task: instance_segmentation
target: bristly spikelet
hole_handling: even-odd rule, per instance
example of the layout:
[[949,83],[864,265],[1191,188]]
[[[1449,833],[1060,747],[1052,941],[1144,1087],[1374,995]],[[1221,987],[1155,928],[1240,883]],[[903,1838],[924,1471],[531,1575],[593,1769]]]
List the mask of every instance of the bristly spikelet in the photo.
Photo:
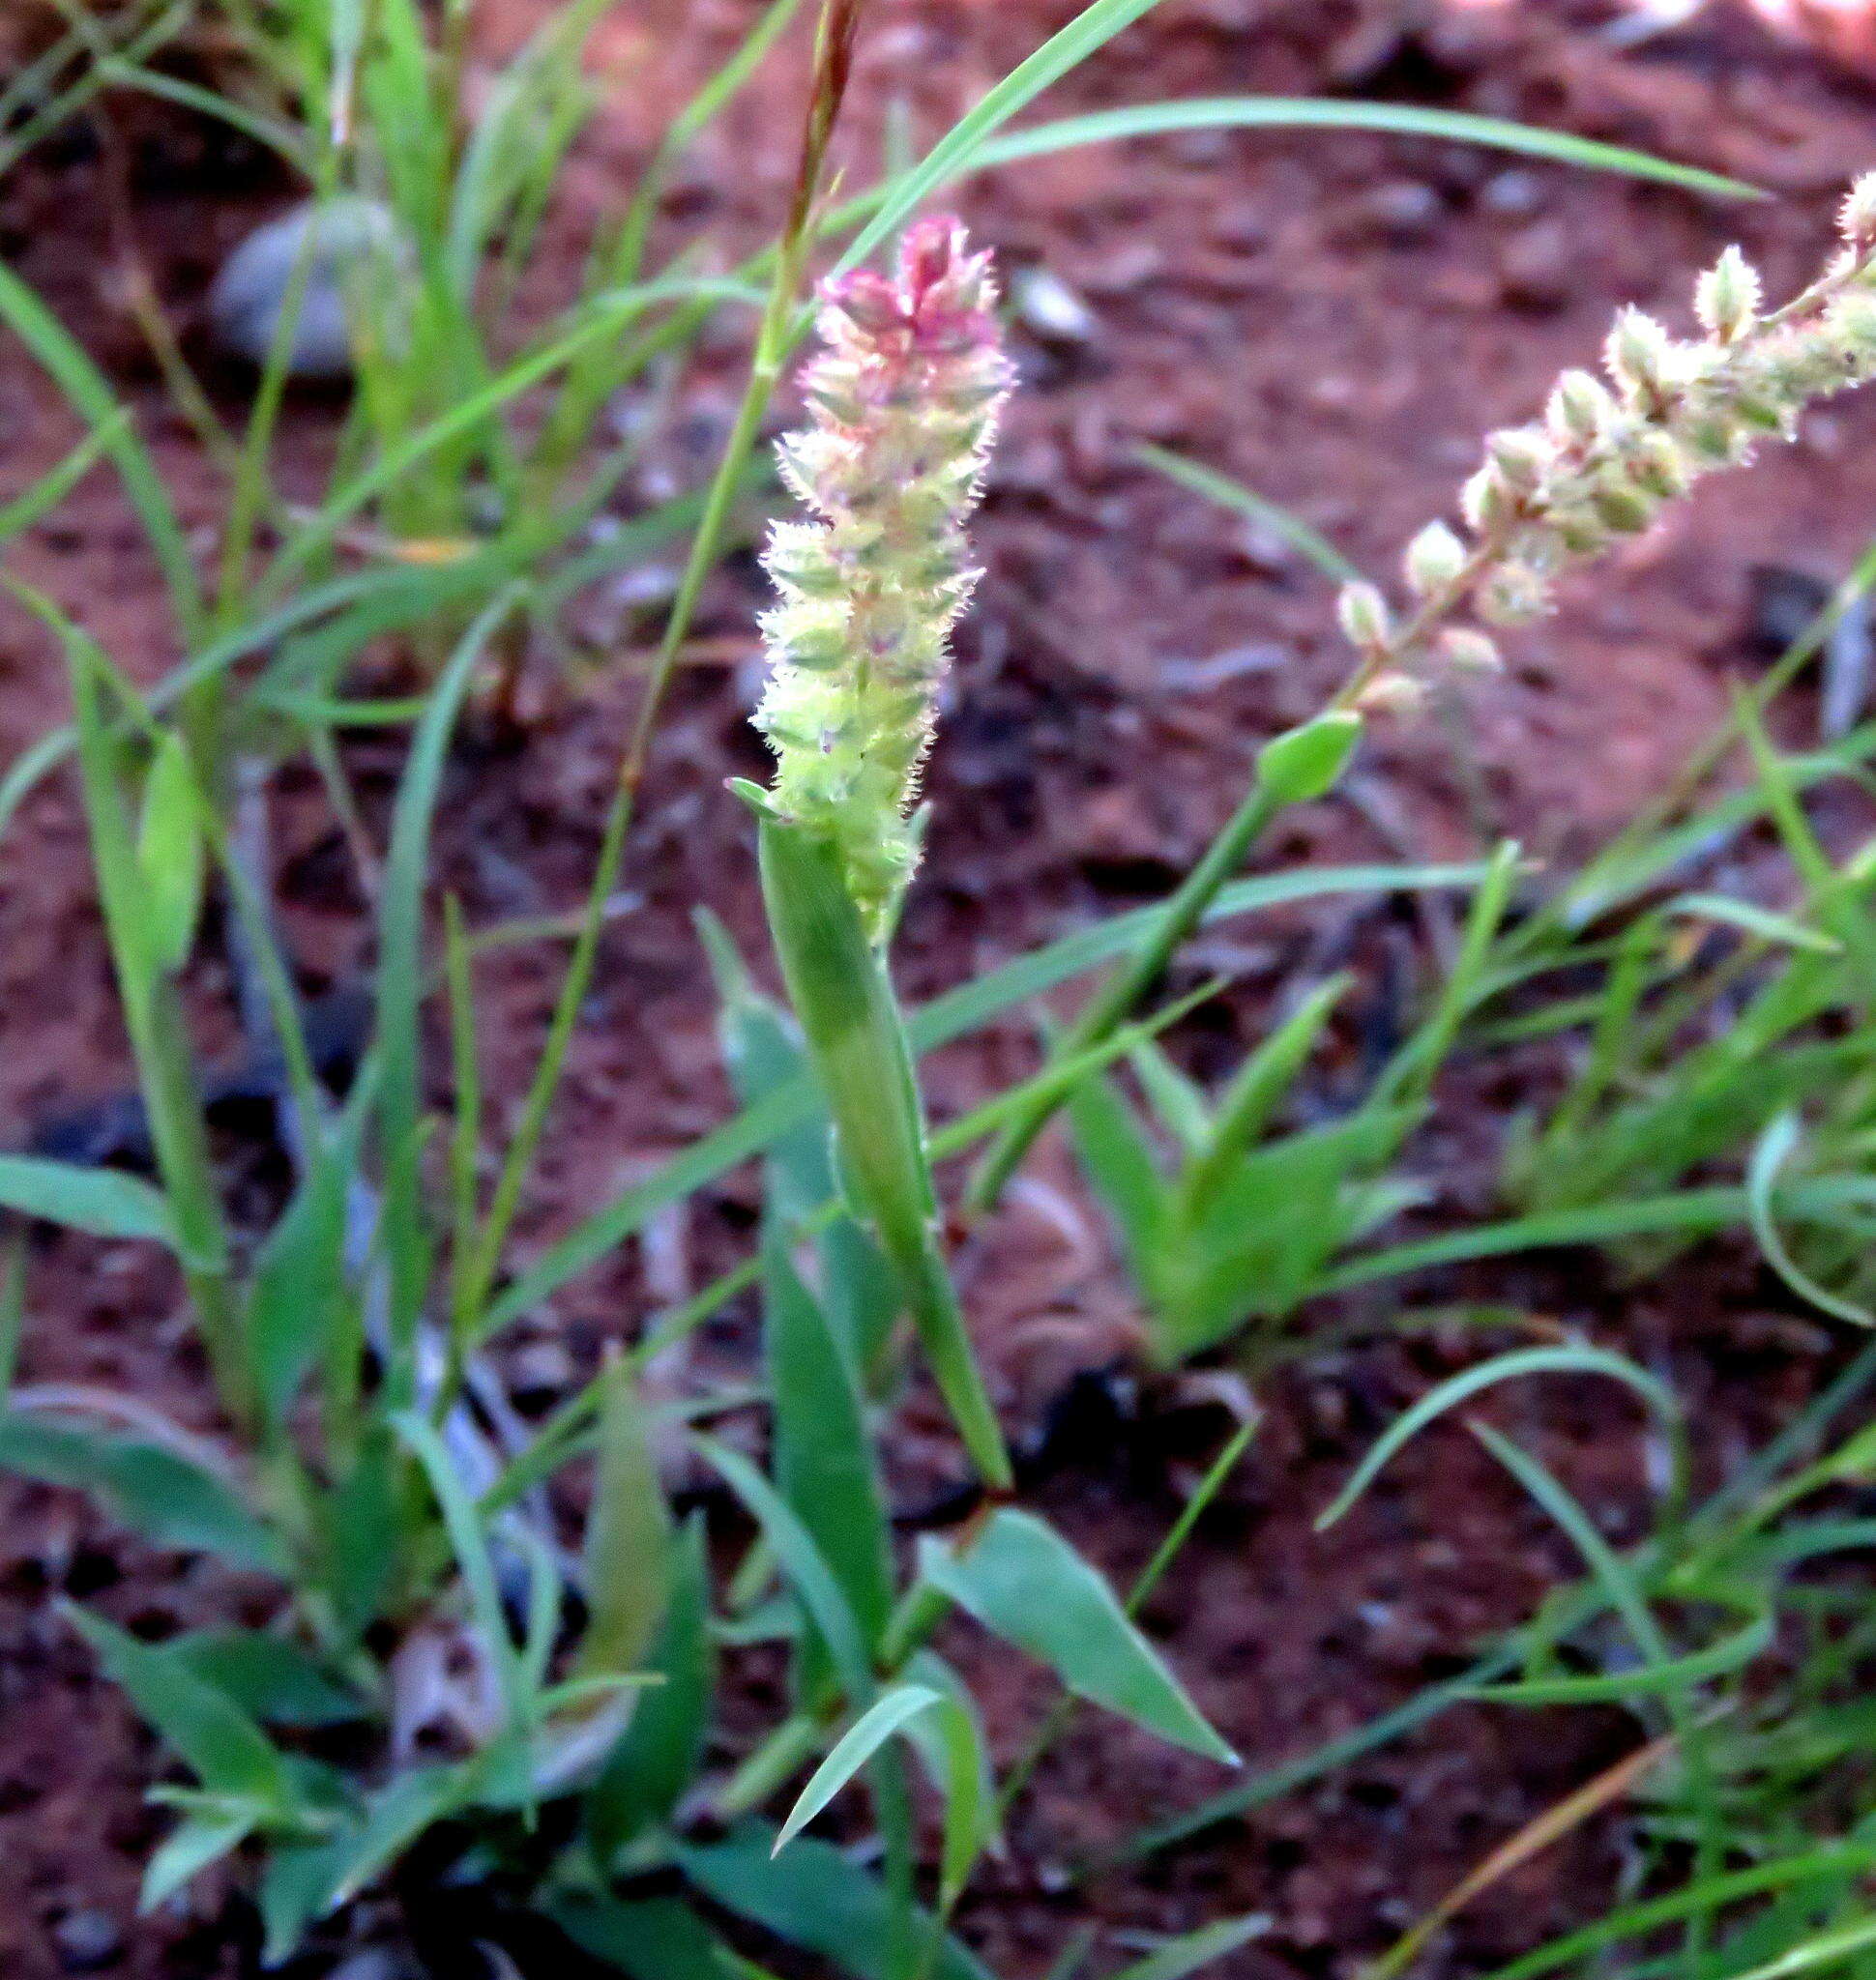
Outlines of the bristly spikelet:
[[949,655],[949,631],[976,585],[962,527],[975,503],[1011,370],[1000,348],[988,253],[968,254],[959,223],[933,218],[907,230],[893,278],[856,273],[825,288],[817,327],[825,347],[805,377],[810,425],[780,444],[782,478],[815,519],[777,524],[763,560],[779,598],[762,625],[773,673],[754,719],[777,757],[770,801],[775,813],[835,841],[854,898],[877,936],[918,859],[910,810]]
[[1703,327],[1722,343],[1732,343],[1749,328],[1761,309],[1762,280],[1736,245],[1726,248],[1714,268],[1699,278],[1695,293],[1695,313]]
[[1850,248],[1859,252],[1866,252],[1876,246],[1876,172],[1863,174],[1855,182],[1846,195],[1839,210],[1839,231]]

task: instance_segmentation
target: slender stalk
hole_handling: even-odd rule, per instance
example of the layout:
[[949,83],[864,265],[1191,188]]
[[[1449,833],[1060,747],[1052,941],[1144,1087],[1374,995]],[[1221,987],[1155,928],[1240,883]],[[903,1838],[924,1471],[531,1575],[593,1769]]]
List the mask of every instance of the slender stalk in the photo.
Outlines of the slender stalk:
[[[1260,753],[1255,778],[1244,801],[1162,909],[1142,946],[1094,995],[1049,1054],[1053,1065],[1088,1053],[1113,1034],[1165,970],[1175,952],[1199,925],[1222,888],[1231,880],[1275,819],[1291,804],[1320,796],[1334,783],[1360,734],[1360,723],[1338,696],[1336,706],[1315,721],[1273,740]],[[1067,1095],[1060,1088],[1044,1088],[1004,1129],[982,1159],[967,1188],[966,1207],[979,1213],[994,1206],[1011,1175]]]
[[902,1025],[881,953],[868,939],[835,845],[799,827],[767,817],[760,831],[762,881],[771,928],[790,997],[809,1047],[834,1119],[843,1183],[894,1268],[912,1319],[972,1460],[993,1491],[1009,1491],[1013,1482],[1011,1464],[939,1246],[935,1200],[922,1111]]
[[813,89],[806,116],[797,179],[741,404],[699,519],[641,706],[625,748],[582,919],[541,1057],[467,1270],[461,1276],[454,1307],[454,1331],[464,1340],[480,1328],[502,1252],[562,1074],[574,1025],[589,991],[609,904],[614,894],[657,721],[706,579],[718,555],[723,531],[785,358],[832,133],[846,90],[862,0],[823,0],[817,30]]

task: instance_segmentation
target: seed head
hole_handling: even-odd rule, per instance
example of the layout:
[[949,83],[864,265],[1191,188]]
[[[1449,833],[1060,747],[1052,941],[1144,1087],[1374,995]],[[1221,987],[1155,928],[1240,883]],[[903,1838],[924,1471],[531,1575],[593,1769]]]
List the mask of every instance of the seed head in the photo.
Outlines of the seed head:
[[1633,436],[1623,451],[1622,461],[1633,485],[1644,493],[1665,499],[1684,494],[1691,483],[1693,469],[1680,444],[1669,433],[1658,428],[1645,428]]
[[1455,673],[1476,675],[1499,673],[1503,668],[1503,661],[1496,643],[1486,634],[1471,627],[1450,627],[1441,633],[1434,649],[1437,659]]
[[1546,578],[1527,564],[1511,560],[1491,573],[1480,587],[1476,601],[1477,611],[1489,624],[1508,626],[1526,623],[1543,615],[1551,607],[1551,586]]
[[1867,364],[1876,355],[1876,297],[1864,291],[1854,290],[1836,299],[1826,317],[1826,329],[1835,338],[1845,361],[1860,367]]
[[1489,436],[1486,442],[1487,456],[1508,488],[1516,495],[1523,496],[1535,492],[1541,482],[1551,462],[1551,449],[1542,433],[1537,429],[1525,427],[1501,430]]
[[1670,389],[1674,345],[1660,323],[1631,306],[1620,310],[1605,345],[1605,361],[1611,377],[1629,401],[1661,399]]
[[1488,461],[1472,475],[1460,489],[1460,507],[1465,522],[1476,535],[1489,532],[1509,520],[1515,508],[1515,498],[1494,463]]
[[1591,501],[1597,518],[1611,531],[1620,534],[1638,534],[1648,529],[1655,519],[1656,504],[1653,498],[1613,471],[1592,492]]
[[1427,687],[1422,681],[1402,671],[1392,669],[1380,672],[1363,685],[1356,699],[1356,706],[1363,713],[1386,716],[1412,716],[1419,713],[1426,701]]
[[1545,422],[1552,438],[1559,444],[1584,448],[1595,445],[1610,430],[1620,414],[1617,404],[1602,383],[1586,370],[1570,369],[1560,376],[1546,407]]
[[877,931],[918,859],[910,809],[949,654],[949,630],[976,584],[961,525],[975,504],[1010,369],[1000,348],[988,254],[970,255],[957,221],[934,218],[907,230],[893,277],[858,272],[825,288],[817,326],[824,347],[805,375],[810,424],[780,445],[782,478],[813,518],[777,525],[763,559],[779,599],[762,623],[772,674],[754,719],[776,753],[773,810],[836,844],[856,901]]

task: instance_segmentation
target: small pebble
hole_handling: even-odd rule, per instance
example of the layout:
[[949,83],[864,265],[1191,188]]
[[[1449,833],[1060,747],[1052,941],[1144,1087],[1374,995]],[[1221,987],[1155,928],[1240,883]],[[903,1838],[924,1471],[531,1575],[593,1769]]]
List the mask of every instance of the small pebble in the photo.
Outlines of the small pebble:
[[1543,201],[1543,184],[1536,174],[1527,170],[1512,168],[1494,174],[1481,188],[1479,196],[1480,205],[1490,213],[1509,218],[1529,218],[1539,209]]
[[1075,345],[1088,343],[1097,332],[1097,320],[1085,302],[1065,282],[1046,269],[1033,268],[1018,272],[1011,282],[1011,297],[1017,320],[1038,338],[1048,343]]
[[1255,249],[1267,246],[1272,238],[1272,222],[1264,206],[1251,200],[1238,199],[1220,208],[1212,218],[1209,228],[1210,238],[1220,247],[1242,250]]
[[1245,563],[1254,571],[1264,576],[1283,576],[1294,570],[1301,561],[1301,554],[1291,539],[1266,521],[1253,518],[1246,520],[1236,534],[1236,546]]
[[96,1973],[119,1963],[126,1947],[118,1922],[103,1911],[88,1908],[70,1911],[53,1926],[52,1936],[61,1969],[71,1974]]
[[1426,240],[1437,230],[1446,213],[1445,201],[1434,188],[1415,180],[1386,181],[1364,191],[1354,204],[1354,213],[1359,224],[1393,245],[1411,245]]
[[557,1396],[572,1388],[575,1376],[572,1360],[564,1346],[556,1340],[544,1339],[526,1343],[515,1350],[509,1359],[507,1372],[511,1390],[517,1402],[525,1403]]
[[1222,130],[1192,130],[1176,133],[1169,141],[1168,150],[1179,163],[1198,168],[1212,168],[1229,163],[1232,156],[1231,133]]
[[1558,309],[1569,302],[1573,292],[1572,248],[1567,230],[1555,220],[1539,221],[1518,231],[1504,247],[1498,264],[1502,291],[1507,301],[1517,306],[1541,311]]
[[1084,284],[1090,293],[1099,296],[1124,295],[1142,288],[1162,275],[1166,260],[1161,249],[1151,242],[1139,241],[1118,247],[1084,277]]

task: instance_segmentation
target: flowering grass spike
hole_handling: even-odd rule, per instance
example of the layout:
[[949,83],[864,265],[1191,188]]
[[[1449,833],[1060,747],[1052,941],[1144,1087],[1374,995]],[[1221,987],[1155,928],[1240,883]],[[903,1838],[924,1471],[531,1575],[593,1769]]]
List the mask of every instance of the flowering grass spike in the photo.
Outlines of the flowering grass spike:
[[1442,521],[1429,524],[1406,549],[1402,571],[1413,607],[1395,620],[1374,586],[1351,585],[1341,597],[1338,621],[1362,658],[1344,697],[1363,703],[1413,699],[1417,662],[1477,668],[1494,660],[1490,634],[1447,623],[1465,606],[1492,626],[1518,625],[1549,610],[1556,579],[1566,568],[1642,530],[1705,473],[1743,462],[1762,438],[1791,438],[1810,401],[1876,377],[1876,172],[1858,180],[1840,211],[1841,248],[1819,277],[1783,306],[1766,312],[1760,277],[1738,248],[1729,248],[1697,284],[1693,308],[1703,335],[1683,341],[1636,307],[1619,312],[1603,349],[1606,383],[1585,370],[1568,370],[1556,384],[1541,422],[1490,435],[1483,463],[1460,493],[1465,538]]
[[777,524],[763,560],[781,600],[763,622],[773,673],[755,718],[777,757],[769,805],[777,816],[833,841],[869,931],[878,940],[918,859],[911,807],[949,654],[949,630],[976,584],[961,526],[976,503],[1000,407],[1012,378],[993,314],[996,294],[987,253],[968,254],[962,226],[947,217],[921,221],[906,232],[893,278],[858,272],[827,286],[817,328],[826,347],[806,375],[810,425],[781,443],[783,478],[816,519]]

